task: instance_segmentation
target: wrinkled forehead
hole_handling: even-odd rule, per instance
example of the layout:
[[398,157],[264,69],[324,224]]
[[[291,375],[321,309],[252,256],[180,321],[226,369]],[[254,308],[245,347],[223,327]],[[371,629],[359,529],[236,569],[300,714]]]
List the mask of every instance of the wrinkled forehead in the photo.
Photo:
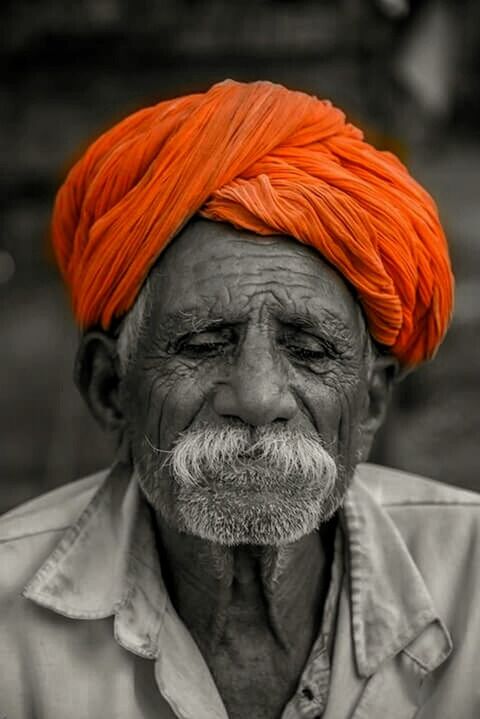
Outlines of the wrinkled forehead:
[[228,313],[252,309],[262,303],[287,311],[320,316],[326,312],[335,315],[346,324],[363,329],[364,321],[358,302],[347,282],[314,250],[287,236],[261,236],[235,228],[229,225],[196,218],[174,239],[151,273],[153,310],[157,316],[165,314],[191,313],[198,309],[199,314],[211,310]]

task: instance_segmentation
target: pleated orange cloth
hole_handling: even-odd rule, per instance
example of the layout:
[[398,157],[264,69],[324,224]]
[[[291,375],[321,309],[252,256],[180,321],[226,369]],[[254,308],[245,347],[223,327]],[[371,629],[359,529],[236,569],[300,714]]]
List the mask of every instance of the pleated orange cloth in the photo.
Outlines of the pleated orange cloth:
[[57,261],[71,293],[76,317],[83,328],[99,324],[106,328],[130,309],[149,271],[163,250],[195,213],[264,235],[285,234],[315,248],[357,290],[372,336],[408,367],[431,357],[444,336],[451,315],[453,299],[453,281],[446,242],[434,201],[392,153],[379,151],[363,140],[363,132],[346,121],[343,112],[326,101],[267,82],[241,83],[230,80],[217,84],[206,92],[165,101],[132,114],[97,139],[72,169],[58,192],[53,213],[52,234]]

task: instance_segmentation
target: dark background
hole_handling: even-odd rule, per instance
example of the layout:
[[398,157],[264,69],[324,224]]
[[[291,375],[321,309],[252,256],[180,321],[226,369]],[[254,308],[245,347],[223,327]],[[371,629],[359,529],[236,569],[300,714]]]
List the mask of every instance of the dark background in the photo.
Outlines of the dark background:
[[138,107],[206,87],[227,77],[242,80],[269,79],[328,98],[343,107],[378,147],[395,150],[437,199],[449,239],[457,278],[456,311],[451,330],[435,361],[408,378],[397,390],[390,415],[375,448],[374,460],[466,487],[480,489],[477,467],[480,421],[478,407],[480,400],[480,247],[477,238],[480,222],[480,99],[477,79],[480,71],[480,2],[384,0],[342,0],[338,2],[261,0],[230,2],[223,0],[75,0],[19,0],[3,3],[0,13],[0,119],[1,123],[0,206],[0,510],[108,464],[112,456],[111,441],[95,427],[71,381],[77,334],[48,246],[49,218],[54,194],[72,160],[98,132]]

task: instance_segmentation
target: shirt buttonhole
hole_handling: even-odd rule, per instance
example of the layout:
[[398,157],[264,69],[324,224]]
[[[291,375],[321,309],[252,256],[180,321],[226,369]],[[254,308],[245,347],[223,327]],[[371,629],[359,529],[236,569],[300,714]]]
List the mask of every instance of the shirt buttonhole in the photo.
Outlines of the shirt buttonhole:
[[303,688],[301,692],[304,698],[305,697],[308,701],[312,701],[314,699],[314,695],[310,687],[307,686]]

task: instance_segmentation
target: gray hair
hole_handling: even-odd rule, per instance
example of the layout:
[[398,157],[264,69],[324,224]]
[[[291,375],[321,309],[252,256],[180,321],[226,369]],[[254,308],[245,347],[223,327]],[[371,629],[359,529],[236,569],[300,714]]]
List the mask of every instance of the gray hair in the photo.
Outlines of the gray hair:
[[145,330],[147,321],[151,310],[151,285],[150,276],[148,276],[137,297],[133,306],[125,316],[120,324],[117,345],[117,352],[122,375],[125,375],[135,358],[138,347],[142,334]]

